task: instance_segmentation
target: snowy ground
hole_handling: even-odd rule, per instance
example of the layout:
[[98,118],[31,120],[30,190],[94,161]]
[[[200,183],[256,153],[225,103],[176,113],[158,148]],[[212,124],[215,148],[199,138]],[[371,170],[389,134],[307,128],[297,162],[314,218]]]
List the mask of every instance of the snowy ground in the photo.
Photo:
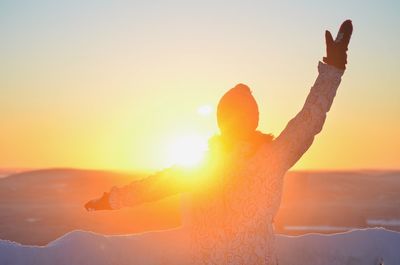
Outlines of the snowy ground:
[[[159,232],[134,233],[176,227],[180,225],[179,197],[163,200],[156,203],[114,212],[87,213],[82,204],[113,185],[120,185],[132,180],[132,176],[108,172],[65,169],[53,169],[27,172],[0,178],[0,238],[16,241],[22,244],[0,239],[0,265],[24,264],[41,265],[126,265],[191,265],[186,261],[184,235],[175,229]],[[381,263],[387,265],[400,265],[400,233],[391,230],[400,231],[400,171],[354,171],[350,172],[289,172],[286,178],[281,208],[274,222],[277,233],[286,234],[277,236],[277,249],[280,265],[375,265]],[[334,233],[329,235],[317,234],[306,234],[311,232]],[[383,226],[387,229],[371,228],[376,226]],[[352,229],[361,227],[372,227],[367,229]],[[344,233],[335,233],[345,230],[352,230]]]
[[[102,265],[123,265],[127,264],[134,265],[182,264],[189,265],[185,261],[185,249],[176,230],[170,230],[162,232],[151,232],[133,235],[115,236],[107,236],[83,231],[77,230],[67,234],[43,247],[21,245],[8,241],[0,241],[0,264],[4,265],[13,264],[17,265],[21,264],[44,265],[50,264],[69,265],[91,264]],[[316,234],[309,234],[301,236],[277,236],[277,249],[280,265],[371,265],[375,264],[396,265],[400,264],[400,233],[379,228],[367,229],[353,230],[348,232],[328,235]]]

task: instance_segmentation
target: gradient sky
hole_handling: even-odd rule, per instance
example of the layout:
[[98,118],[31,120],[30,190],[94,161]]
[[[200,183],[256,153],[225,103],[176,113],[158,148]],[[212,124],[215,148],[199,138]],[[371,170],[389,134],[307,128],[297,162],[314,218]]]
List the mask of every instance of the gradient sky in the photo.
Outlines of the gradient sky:
[[324,128],[295,169],[329,169],[400,168],[400,1],[291,1],[95,1],[0,1],[0,90],[0,167],[66,167],[116,169],[157,169],[165,166],[168,160],[167,146],[181,136],[198,135],[205,137],[217,132],[214,108],[210,115],[199,115],[198,108],[202,106],[215,106],[224,92],[239,82],[250,86],[260,106],[261,116],[260,130],[278,135],[290,119],[300,110],[317,75],[317,63],[325,54],[324,30],[329,29],[335,35],[340,23],[347,18],[353,19],[354,33],[349,49],[349,65]]

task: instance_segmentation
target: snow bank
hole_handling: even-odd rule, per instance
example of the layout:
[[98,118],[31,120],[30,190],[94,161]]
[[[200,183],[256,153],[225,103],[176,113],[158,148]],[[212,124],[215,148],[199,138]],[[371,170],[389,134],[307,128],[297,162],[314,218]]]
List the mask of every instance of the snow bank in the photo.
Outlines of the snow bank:
[[[0,240],[0,265],[36,264],[41,265],[65,264],[122,265],[128,264],[133,265],[182,264],[189,265],[185,261],[185,246],[182,233],[176,229],[172,230],[120,236],[106,236],[89,232],[76,230],[67,234],[43,247],[21,245],[10,241]],[[331,235],[311,234],[300,236],[277,236],[277,249],[280,265],[359,265],[379,264],[382,260],[385,265],[395,265],[400,264],[400,233],[379,228],[355,230]]]
[[303,265],[370,265],[380,264],[391,265],[400,265],[400,233],[380,228],[371,228],[369,229],[362,229],[352,230],[347,232],[329,235],[315,234],[309,234],[301,236],[279,236],[277,240],[277,250],[280,263],[286,265],[292,264]]

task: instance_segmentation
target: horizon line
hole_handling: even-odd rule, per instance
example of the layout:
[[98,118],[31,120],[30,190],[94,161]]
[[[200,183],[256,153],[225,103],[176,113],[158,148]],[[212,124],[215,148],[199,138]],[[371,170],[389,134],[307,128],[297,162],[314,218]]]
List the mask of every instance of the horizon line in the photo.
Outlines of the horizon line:
[[[99,171],[118,172],[145,173],[158,171],[160,169],[147,169],[149,170],[141,169],[137,169],[115,168],[90,168],[80,167],[58,166],[50,166],[48,167],[0,167],[0,174],[1,171],[13,173],[19,173],[39,171],[62,170],[68,170],[91,171]],[[381,168],[377,167],[373,168],[314,168],[295,169],[291,169],[287,172],[349,172],[376,171],[374,172],[381,171],[400,171],[400,167],[398,168],[390,168],[392,167],[385,168]]]

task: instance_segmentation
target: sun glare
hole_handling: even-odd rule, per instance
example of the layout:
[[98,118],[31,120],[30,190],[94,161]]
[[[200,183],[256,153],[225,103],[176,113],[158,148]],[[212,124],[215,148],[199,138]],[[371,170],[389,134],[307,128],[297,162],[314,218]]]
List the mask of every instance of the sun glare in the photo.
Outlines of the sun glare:
[[167,154],[168,156],[169,165],[173,165],[175,164],[187,167],[192,167],[198,165],[201,161],[207,148],[207,137],[202,137],[201,135],[193,134],[183,135],[172,140],[168,146]]

